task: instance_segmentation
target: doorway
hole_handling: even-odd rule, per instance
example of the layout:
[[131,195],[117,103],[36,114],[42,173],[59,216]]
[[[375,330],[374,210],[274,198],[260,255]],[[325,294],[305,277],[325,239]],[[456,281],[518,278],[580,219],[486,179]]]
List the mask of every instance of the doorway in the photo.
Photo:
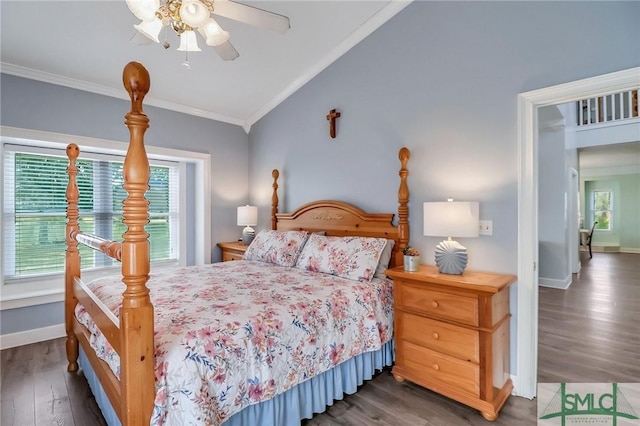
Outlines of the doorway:
[[518,211],[517,323],[516,350],[516,377],[514,394],[531,399],[536,396],[538,347],[538,153],[538,108],[550,105],[557,105],[578,100],[632,89],[640,86],[640,67],[523,93],[518,95],[518,150],[519,172]]

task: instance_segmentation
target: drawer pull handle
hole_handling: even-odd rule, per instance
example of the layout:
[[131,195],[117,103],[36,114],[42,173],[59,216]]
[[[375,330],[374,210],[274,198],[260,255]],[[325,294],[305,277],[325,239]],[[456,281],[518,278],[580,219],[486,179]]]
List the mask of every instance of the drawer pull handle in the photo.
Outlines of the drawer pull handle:
[[437,340],[438,338],[439,340],[439,334],[437,332],[433,332],[432,335],[433,338]]
[[434,309],[438,308],[439,305],[437,301],[432,301],[432,306]]
[[435,371],[439,371],[440,368],[438,364],[434,363],[433,366],[432,366]]

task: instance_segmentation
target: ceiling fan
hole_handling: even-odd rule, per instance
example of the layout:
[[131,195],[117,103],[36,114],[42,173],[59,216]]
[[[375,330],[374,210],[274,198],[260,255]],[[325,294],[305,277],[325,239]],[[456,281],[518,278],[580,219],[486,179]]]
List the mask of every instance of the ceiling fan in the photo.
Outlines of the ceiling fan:
[[[206,44],[212,47],[222,59],[227,61],[235,59],[240,55],[229,40],[229,32],[223,30],[213,18],[211,14],[221,16],[257,27],[283,33],[290,28],[289,18],[281,15],[230,0],[125,0],[131,12],[142,22],[133,26],[137,31],[134,41],[144,45],[143,41],[161,43],[158,37],[163,27],[170,27],[180,36],[180,45],[177,50],[186,52],[195,51],[201,51],[197,44],[196,31],[205,39]],[[165,37],[163,44],[165,49],[171,47]],[[186,60],[184,65],[189,66]]]

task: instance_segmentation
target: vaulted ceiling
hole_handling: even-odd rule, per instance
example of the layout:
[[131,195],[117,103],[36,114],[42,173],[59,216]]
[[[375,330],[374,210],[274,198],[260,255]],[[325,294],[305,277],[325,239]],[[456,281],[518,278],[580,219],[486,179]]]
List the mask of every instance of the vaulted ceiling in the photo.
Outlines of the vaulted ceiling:
[[170,29],[167,37],[172,47],[166,50],[160,44],[140,45],[130,42],[136,31],[132,26],[140,21],[128,10],[125,0],[111,1],[4,1],[0,2],[1,33],[0,58],[2,72],[126,99],[127,95],[122,87],[121,74],[125,64],[133,60],[143,63],[151,74],[151,90],[144,103],[239,125],[248,131],[250,126],[369,34],[408,5],[410,1],[247,1],[242,3],[290,17],[291,28],[284,35],[221,17],[215,17],[219,24],[232,35],[230,40],[241,56],[233,61],[224,61],[200,39],[201,52],[188,53],[191,69],[184,68],[185,52],[175,51],[180,41]]

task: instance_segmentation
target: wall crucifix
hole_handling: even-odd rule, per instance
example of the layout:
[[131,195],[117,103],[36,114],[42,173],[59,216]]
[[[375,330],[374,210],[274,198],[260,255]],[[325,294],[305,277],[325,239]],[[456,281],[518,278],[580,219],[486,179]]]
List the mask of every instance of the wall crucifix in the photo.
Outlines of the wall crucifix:
[[331,138],[335,138],[336,136],[336,119],[340,117],[341,113],[336,111],[336,109],[332,109],[326,117],[326,118],[330,123],[330,134]]

